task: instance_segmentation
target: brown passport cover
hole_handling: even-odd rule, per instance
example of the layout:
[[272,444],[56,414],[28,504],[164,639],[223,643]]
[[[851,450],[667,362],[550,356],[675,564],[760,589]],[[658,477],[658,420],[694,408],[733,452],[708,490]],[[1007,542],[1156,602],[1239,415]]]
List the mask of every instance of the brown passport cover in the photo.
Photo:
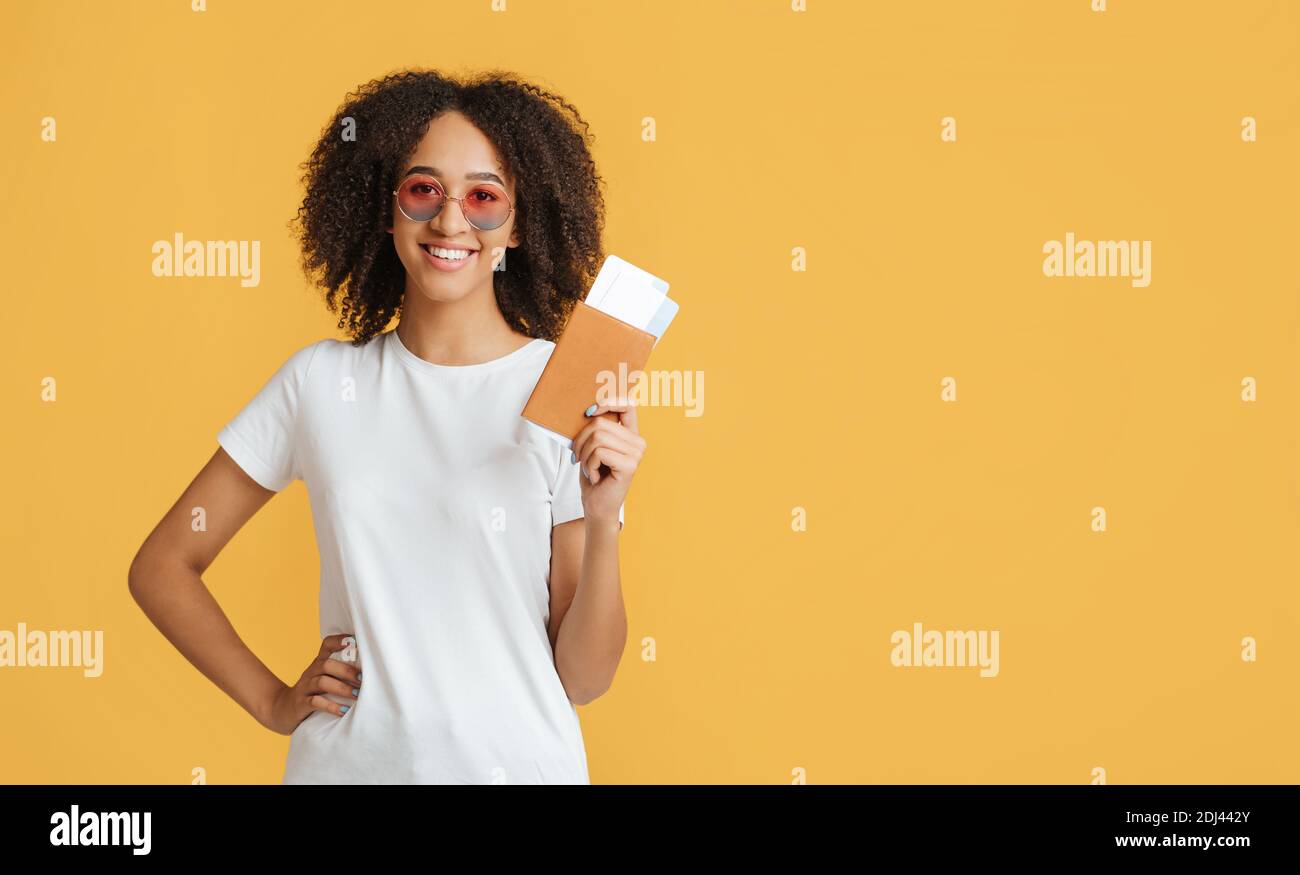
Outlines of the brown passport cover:
[[[654,335],[578,301],[522,412],[524,417],[537,424],[573,439],[589,420],[584,411],[597,400],[598,389],[607,384],[596,377],[603,371],[609,371],[618,378],[620,362],[625,363],[629,393],[636,380],[635,372],[644,370],[656,339]],[[617,413],[607,412],[602,416],[617,420]]]

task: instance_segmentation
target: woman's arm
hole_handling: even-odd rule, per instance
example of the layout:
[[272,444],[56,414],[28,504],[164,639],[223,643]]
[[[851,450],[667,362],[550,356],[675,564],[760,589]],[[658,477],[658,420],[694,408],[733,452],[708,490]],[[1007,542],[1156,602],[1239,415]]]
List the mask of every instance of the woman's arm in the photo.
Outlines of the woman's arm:
[[611,684],[626,644],[627,622],[619,571],[619,522],[616,516],[613,520],[580,518],[553,527],[550,593],[550,617],[548,627],[558,674],[571,701],[578,705],[585,705],[602,695]]
[[[128,577],[130,594],[166,638],[201,672],[265,726],[271,728],[273,704],[286,685],[258,659],[244,643],[200,577],[234,534],[275,494],[249,477],[220,447],[144,542],[130,566]],[[195,531],[191,525],[195,508],[202,508],[206,519],[206,531]]]
[[[594,404],[585,412],[592,420],[574,437],[574,456],[581,468],[579,475],[585,517],[554,526],[552,536],[551,604],[550,635],[558,673],[572,703],[584,705],[603,694],[611,685],[626,644],[627,622],[621,587],[619,564],[620,511],[647,445],[638,432],[636,405],[624,397],[613,401]],[[603,415],[607,411],[618,414],[614,419]]]

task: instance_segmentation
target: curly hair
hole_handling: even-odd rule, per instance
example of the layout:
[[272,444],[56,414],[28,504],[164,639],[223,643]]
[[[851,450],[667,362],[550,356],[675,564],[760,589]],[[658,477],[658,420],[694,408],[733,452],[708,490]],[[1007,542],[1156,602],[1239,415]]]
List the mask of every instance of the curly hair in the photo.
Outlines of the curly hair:
[[[589,150],[589,126],[566,100],[507,71],[495,70],[459,77],[429,70],[404,70],[370,82],[349,94],[319,138],[310,158],[301,165],[305,197],[291,225],[301,243],[303,272],[325,291],[325,305],[340,317],[338,324],[358,347],[382,332],[401,310],[406,273],[386,229],[392,222],[392,192],[402,166],[427,131],[430,122],[445,111],[457,110],[471,120],[494,144],[508,174],[515,179],[516,228],[521,244],[509,253],[508,269],[493,271],[494,294],[509,326],[529,336],[556,341],[574,305],[593,281],[604,259],[601,240],[604,224],[603,184]],[[344,124],[350,120],[356,139],[343,138]]]

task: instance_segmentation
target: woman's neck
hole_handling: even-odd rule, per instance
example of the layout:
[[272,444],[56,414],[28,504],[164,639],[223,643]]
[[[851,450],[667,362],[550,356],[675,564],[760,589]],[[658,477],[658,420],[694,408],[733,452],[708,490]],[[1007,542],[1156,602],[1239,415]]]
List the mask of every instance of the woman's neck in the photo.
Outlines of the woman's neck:
[[490,282],[485,293],[480,290],[455,301],[434,301],[417,288],[412,288],[408,282],[397,332],[402,344],[415,355],[432,363],[452,366],[473,365],[499,358],[520,348],[534,339],[510,328],[499,309]]

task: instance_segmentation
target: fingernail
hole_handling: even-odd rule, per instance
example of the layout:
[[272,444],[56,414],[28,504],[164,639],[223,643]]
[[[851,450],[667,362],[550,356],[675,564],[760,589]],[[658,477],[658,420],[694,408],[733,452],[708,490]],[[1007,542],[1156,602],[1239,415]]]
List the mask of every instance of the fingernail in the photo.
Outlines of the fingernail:
[[362,672],[359,671],[358,674],[358,680],[361,680],[362,678]]
[[587,408],[585,412],[585,416],[590,416],[594,414],[597,408],[598,404],[593,404]]
[[346,705],[344,705],[340,707],[342,711],[345,715],[350,709],[350,706]]
[[576,451],[571,451],[571,464],[576,464],[577,460]]
[[352,689],[352,694],[354,697],[359,696],[359,689],[355,688]]

